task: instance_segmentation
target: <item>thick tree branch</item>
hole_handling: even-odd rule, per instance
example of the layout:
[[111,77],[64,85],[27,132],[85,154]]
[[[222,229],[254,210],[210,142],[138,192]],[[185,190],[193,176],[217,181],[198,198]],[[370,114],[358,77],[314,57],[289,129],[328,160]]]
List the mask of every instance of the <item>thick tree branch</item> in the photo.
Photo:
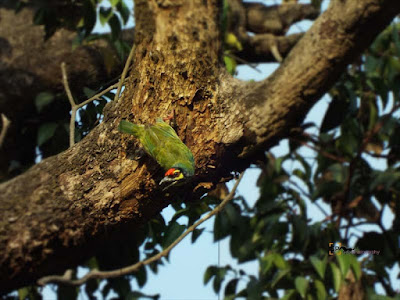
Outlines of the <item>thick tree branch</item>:
[[[256,83],[245,83],[237,81],[233,86],[227,82],[227,94],[223,93],[223,97],[232,97],[236,99],[235,105],[231,105],[231,113],[241,110],[244,105],[248,109],[241,114],[242,119],[235,122],[245,122],[242,130],[247,133],[242,136],[247,138],[248,148],[241,154],[251,153],[250,143],[257,147],[265,147],[283,136],[287,136],[292,128],[296,127],[316,101],[328,90],[350,62],[358,57],[363,49],[369,45],[379,32],[383,30],[400,11],[400,2],[394,3],[388,0],[344,1],[333,0],[327,11],[318,18],[304,36],[291,51],[288,56],[274,74],[262,82]],[[232,91],[245,91],[238,94]]]
[[299,21],[307,19],[313,20],[318,17],[320,11],[310,4],[286,3],[282,5],[267,6],[261,3],[244,2],[243,5],[246,12],[246,30],[256,33],[268,33],[276,35],[284,35],[290,27],[293,24]]
[[130,274],[137,271],[142,267],[168,256],[172,249],[176,247],[181,241],[203,223],[223,210],[226,205],[233,199],[237,188],[243,176],[244,172],[242,172],[239,176],[230,193],[223,199],[221,203],[210,212],[192,225],[173,242],[161,252],[145,260],[141,261],[133,265],[122,268],[116,270],[106,271],[93,270],[80,279],[75,280],[71,279],[71,274],[65,274],[62,276],[52,275],[41,278],[38,282],[39,285],[45,285],[51,283],[59,283],[76,286],[81,285],[92,279],[102,279],[118,277]]
[[[286,57],[289,52],[302,36],[302,34],[297,34],[285,36],[287,31],[294,23],[304,19],[315,19],[319,14],[319,10],[311,5],[306,5],[294,3],[286,3],[281,5],[267,6],[261,3],[249,3],[238,0],[229,0],[229,15],[228,19],[229,23],[228,30],[234,32],[239,39],[243,46],[243,50],[236,55],[245,61],[250,62],[270,62],[281,61],[282,57]],[[256,35],[248,35],[248,32],[252,32]]]
[[286,36],[277,36],[270,34],[256,34],[258,35],[248,37],[242,41],[243,45],[243,50],[237,54],[242,60],[249,62],[259,63],[266,62],[276,62],[277,60],[273,53],[273,49],[276,48],[279,53],[282,57],[286,57],[290,51],[300,39],[304,34],[294,34]]
[[[298,126],[314,103],[328,90],[344,69],[400,11],[400,3],[387,0],[332,1],[331,5],[293,49],[280,68],[267,80],[257,83],[246,83],[235,80],[226,74],[219,64],[221,38],[218,32],[218,2],[194,0],[171,6],[154,1],[136,1],[135,6],[136,19],[135,39],[136,43],[135,64],[121,100],[106,105],[103,123],[94,129],[86,138],[63,153],[45,160],[22,175],[0,186],[0,288],[2,292],[31,283],[42,276],[64,271],[67,266],[76,265],[94,251],[95,247],[126,231],[136,229],[169,203],[172,196],[162,193],[156,182],[164,173],[148,156],[138,161],[130,159],[135,149],[134,138],[120,136],[116,128],[121,117],[140,123],[151,122],[171,109],[175,110],[178,133],[195,155],[197,169],[194,184],[202,180],[209,183],[196,186],[194,197],[204,191],[204,187],[211,187],[231,171],[244,169],[258,152],[263,151],[290,133],[291,128]],[[186,193],[189,200],[193,186],[179,187],[179,193]]]

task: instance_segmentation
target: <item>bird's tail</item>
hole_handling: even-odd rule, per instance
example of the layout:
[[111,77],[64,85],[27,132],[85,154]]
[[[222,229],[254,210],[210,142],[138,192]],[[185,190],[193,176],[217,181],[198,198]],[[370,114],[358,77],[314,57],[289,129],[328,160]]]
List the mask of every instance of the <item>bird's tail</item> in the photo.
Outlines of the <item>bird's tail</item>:
[[121,120],[119,126],[118,125],[118,130],[121,132],[126,133],[139,137],[140,134],[143,128],[143,126],[141,125],[134,124],[130,122],[125,120]]

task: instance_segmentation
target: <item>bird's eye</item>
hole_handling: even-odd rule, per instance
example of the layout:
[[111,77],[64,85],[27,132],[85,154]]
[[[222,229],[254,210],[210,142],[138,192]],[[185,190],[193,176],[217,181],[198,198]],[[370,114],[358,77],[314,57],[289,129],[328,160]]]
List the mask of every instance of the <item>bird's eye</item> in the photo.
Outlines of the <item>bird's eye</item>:
[[179,176],[180,175],[180,171],[177,171],[173,173],[173,176],[174,178]]

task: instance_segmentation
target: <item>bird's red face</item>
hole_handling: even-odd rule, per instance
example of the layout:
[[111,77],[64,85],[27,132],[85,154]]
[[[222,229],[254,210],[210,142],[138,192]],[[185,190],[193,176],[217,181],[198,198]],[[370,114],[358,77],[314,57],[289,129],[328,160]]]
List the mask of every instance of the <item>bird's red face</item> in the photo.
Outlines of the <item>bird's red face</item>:
[[165,173],[165,177],[160,181],[160,185],[165,182],[171,182],[175,183],[180,180],[185,178],[184,177],[184,176],[180,169],[171,168]]

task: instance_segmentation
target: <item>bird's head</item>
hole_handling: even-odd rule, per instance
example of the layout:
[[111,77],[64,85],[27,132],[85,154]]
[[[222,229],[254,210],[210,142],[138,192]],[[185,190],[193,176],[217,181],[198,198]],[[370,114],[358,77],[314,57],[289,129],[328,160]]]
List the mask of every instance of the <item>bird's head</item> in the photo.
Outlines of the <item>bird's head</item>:
[[170,168],[165,174],[164,178],[161,180],[159,184],[161,185],[166,182],[170,183],[167,187],[174,185],[184,179],[185,179],[185,176],[181,169],[175,168]]

